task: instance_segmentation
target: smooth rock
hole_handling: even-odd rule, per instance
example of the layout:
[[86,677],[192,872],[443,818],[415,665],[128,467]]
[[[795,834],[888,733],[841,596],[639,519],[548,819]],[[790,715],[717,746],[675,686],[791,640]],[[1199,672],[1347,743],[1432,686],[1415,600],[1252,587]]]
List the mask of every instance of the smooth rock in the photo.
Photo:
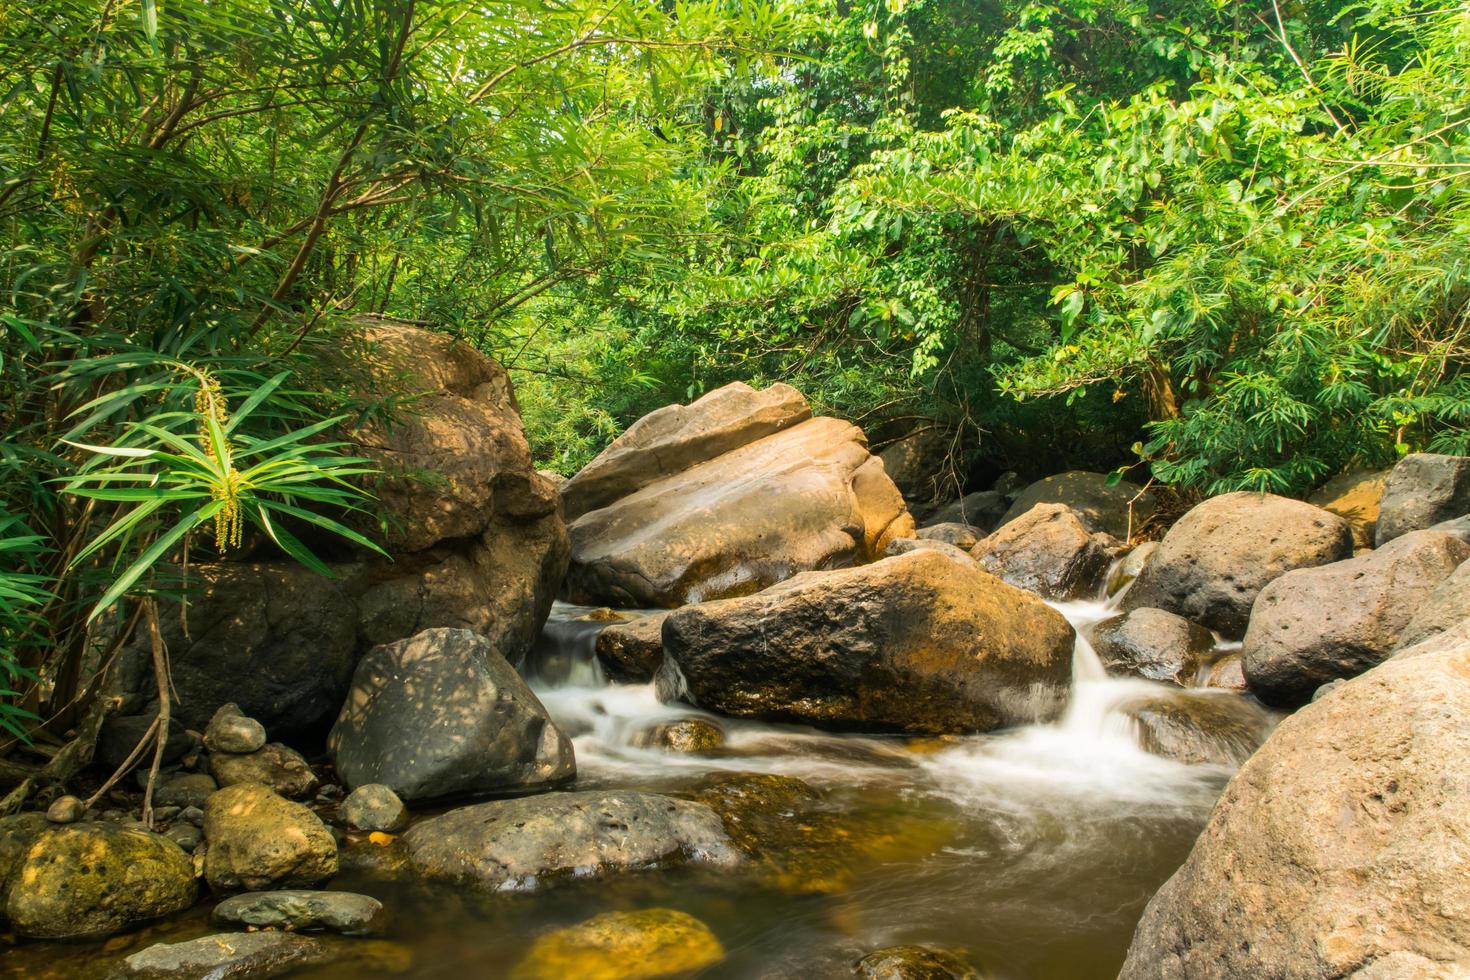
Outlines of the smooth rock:
[[1357,469],[1341,473],[1333,477],[1307,498],[1309,502],[1343,518],[1351,526],[1355,547],[1360,549],[1373,547],[1381,500],[1389,472]]
[[112,824],[87,822],[53,827],[36,835],[13,873],[5,908],[6,917],[17,935],[41,939],[100,938],[189,907],[197,894],[191,859],[171,841],[146,831],[126,829]]
[[657,795],[630,791],[586,791],[490,802],[457,809],[413,825],[403,837],[412,869],[429,879],[501,891],[529,891],[558,878],[598,876],[685,864],[700,864],[729,869],[742,860],[714,812],[704,805]]
[[1202,661],[1207,658],[1213,647],[1214,639],[1209,631],[1175,614],[1153,608],[1141,608],[1098,623],[1086,632],[1095,651],[1110,673],[1135,676],[1187,686],[1193,682]]
[[722,714],[846,729],[938,733],[983,731],[1057,717],[1066,700],[1071,674],[1073,631],[1061,615],[1037,598],[980,571],[968,569],[933,551],[921,550],[855,568],[803,574],[755,596],[702,604],[674,611],[664,623],[665,666],[657,679],[662,698],[680,697]]
[[1159,541],[1145,541],[1130,550],[1110,568],[1105,584],[1105,594],[1111,599],[1134,582],[1148,562],[1158,550]]
[[85,810],[85,806],[82,800],[74,796],[64,795],[54,800],[46,810],[46,819],[52,824],[69,824],[81,819]]
[[1375,538],[1378,548],[1404,534],[1470,514],[1470,457],[1422,453],[1407,455],[1395,465],[1387,478],[1381,502]]
[[567,581],[568,598],[579,603],[649,608],[673,608],[684,604],[756,592],[803,570],[849,564],[881,553],[890,539],[912,535],[913,524],[900,493],[884,473],[881,461],[869,455],[861,429],[834,418],[814,418],[659,480],[577,519],[571,526],[572,558]]
[[669,405],[639,419],[561,488],[566,515],[570,521],[629,495],[658,480],[681,472],[811,418],[811,411],[804,396],[790,385],[776,384],[759,391],[742,382],[733,382],[706,394],[687,405]]
[[1270,714],[1251,701],[1237,695],[1210,691],[1190,691],[1133,699],[1119,709],[1136,724],[1140,746],[1148,752],[1188,764],[1208,764],[1234,767],[1245,761],[1261,744],[1270,732],[1274,720]]
[[352,791],[339,805],[339,815],[349,826],[359,830],[395,833],[407,826],[409,818],[408,810],[397,794],[388,786],[381,784],[365,784]]
[[896,538],[888,543],[883,557],[891,557],[917,551],[932,551],[958,562],[967,568],[979,570],[981,566],[969,553],[956,546],[937,540],[917,538]]
[[1040,504],[1062,504],[1074,511],[1090,531],[1105,533],[1126,542],[1131,533],[1135,534],[1156,510],[1153,494],[1126,480],[1109,484],[1109,474],[1080,471],[1070,471],[1043,478],[1018,492],[997,526],[1004,527]]
[[634,744],[640,747],[655,748],[674,753],[697,754],[711,751],[725,745],[725,734],[719,726],[705,719],[690,718],[660,723],[635,735]]
[[1343,519],[1307,503],[1268,494],[1237,492],[1211,498],[1191,509],[1171,528],[1120,603],[1125,611],[1145,607],[1162,608],[1236,640],[1244,635],[1254,601],[1267,584],[1292,569],[1329,564],[1352,556],[1351,530]]
[[1394,648],[1395,652],[1413,646],[1451,629],[1470,618],[1470,560],[1462,563],[1422,601],[1400,633]]
[[653,679],[663,661],[662,627],[667,611],[638,617],[628,622],[613,623],[598,633],[594,645],[596,654],[606,673],[608,679],[616,683],[647,683]]
[[218,708],[203,733],[203,745],[211,752],[245,754],[257,751],[267,743],[266,729],[257,721],[246,716],[235,703],[226,703]]
[[211,775],[204,773],[182,773],[160,781],[155,791],[154,801],[157,806],[176,806],[186,810],[191,807],[202,808],[209,796],[219,788],[218,783]]
[[1386,659],[1417,609],[1470,555],[1470,546],[1449,534],[1428,530],[1408,533],[1351,560],[1286,573],[1268,585],[1256,601],[1242,648],[1244,671],[1253,693],[1267,703],[1288,708],[1307,702],[1317,688],[1332,679],[1356,676]]
[[175,843],[184,851],[191,854],[196,850],[203,839],[202,830],[197,826],[189,822],[179,822],[170,827],[164,832],[164,836]]
[[917,530],[916,537],[922,540],[942,542],[968,552],[987,533],[978,526],[960,522],[933,523]]
[[292,930],[326,930],[347,935],[370,935],[383,911],[383,904],[371,896],[339,891],[282,890],[278,891],[250,892],[225,898],[213,908],[212,917],[217,924]]
[[1123,980],[1230,980],[1241,977],[1305,977],[1404,978],[1464,975],[1470,962],[1470,848],[1465,845],[1466,814],[1470,812],[1470,724],[1470,637],[1443,634],[1415,656],[1397,656],[1288,717],[1229,783],[1186,862],[1151,900],[1138,926],[1122,974]]
[[205,808],[204,834],[207,840],[203,875],[216,892],[265,890],[274,887],[315,887],[338,873],[337,844],[331,832],[308,807],[285,799],[262,784],[242,783],[222,789],[209,798]]
[[927,522],[931,525],[942,525],[958,523],[977,527],[987,533],[997,527],[1010,507],[1011,499],[1002,493],[994,491],[982,491],[969,494],[940,508],[930,515]]
[[350,694],[327,741],[339,776],[350,788],[375,783],[386,785],[407,802],[489,792],[532,791],[567,782],[576,774],[572,746],[516,671],[484,638],[467,630],[435,629],[369,651],[359,664]]
[[1206,687],[1220,689],[1238,693],[1245,693],[1249,688],[1244,674],[1242,657],[1237,653],[1231,653],[1221,658],[1212,665],[1205,682]]
[[269,787],[280,795],[293,799],[304,799],[313,795],[319,784],[318,778],[304,758],[294,750],[280,743],[269,743],[256,752],[240,755],[218,752],[211,754],[209,758],[210,771],[219,786],[226,787],[242,783],[258,783]]
[[[140,742],[147,738],[151,746],[152,737],[149,733],[156,719],[156,711],[150,708],[146,714],[124,714],[110,716],[103,722],[95,754],[95,761],[110,772],[118,769],[134,752]],[[177,763],[198,747],[195,740],[177,719],[171,719],[162,761],[165,766]],[[134,758],[133,772],[151,766],[152,754],[146,751]]]
[[877,950],[863,957],[854,968],[854,975],[865,980],[980,980],[980,975],[956,954],[947,950],[918,945],[900,945]]
[[1092,531],[1076,512],[1063,504],[1037,503],[975,545],[971,553],[981,566],[1007,583],[1048,598],[1075,598],[1094,594],[1120,545],[1109,535]]
[[704,923],[684,912],[659,908],[634,911],[607,912],[577,925],[555,930],[536,939],[524,959],[511,971],[510,980],[642,980],[685,975],[715,966],[726,957],[721,943]]
[[253,980],[290,975],[315,967],[327,966],[361,975],[377,976],[401,973],[411,966],[412,954],[397,944],[370,940],[345,940],[327,936],[309,936],[277,931],[222,933],[176,943],[159,943],[129,956],[109,976],[108,980]]

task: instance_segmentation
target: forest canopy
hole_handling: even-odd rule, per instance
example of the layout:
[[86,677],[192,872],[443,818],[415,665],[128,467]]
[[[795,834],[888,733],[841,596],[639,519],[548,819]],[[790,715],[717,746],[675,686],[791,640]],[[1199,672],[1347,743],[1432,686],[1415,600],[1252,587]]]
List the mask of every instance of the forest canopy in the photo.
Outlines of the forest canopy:
[[312,379],[352,315],[390,315],[451,332],[510,368],[539,462],[570,474],[642,412],[736,379],[796,384],[825,412],[860,421],[877,443],[922,430],[942,436],[956,493],[978,472],[1119,469],[1191,492],[1258,489],[1299,495],[1350,464],[1382,465],[1411,450],[1470,452],[1467,260],[1470,256],[1470,11],[1394,0],[1361,4],[975,0],[803,0],[419,2],[415,0],[42,0],[0,8],[0,440],[0,663],[7,675],[0,719],[17,736],[37,724],[71,725],[97,665],[194,550],[230,549],[247,527],[305,563],[320,565],[302,527],[369,546],[343,515],[363,506],[363,466],[331,434],[395,405],[359,404]]

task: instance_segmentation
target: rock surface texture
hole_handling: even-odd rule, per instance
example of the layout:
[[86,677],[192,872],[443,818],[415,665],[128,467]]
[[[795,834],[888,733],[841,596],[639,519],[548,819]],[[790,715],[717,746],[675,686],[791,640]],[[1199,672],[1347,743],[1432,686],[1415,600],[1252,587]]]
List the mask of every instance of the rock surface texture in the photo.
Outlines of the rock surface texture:
[[1341,517],[1350,524],[1356,548],[1368,548],[1373,546],[1380,507],[1388,474],[1388,471],[1352,470],[1334,476],[1308,498],[1309,502]]
[[1375,542],[1380,547],[1393,539],[1409,532],[1428,528],[1441,522],[1470,514],[1470,457],[1435,454],[1411,454],[1398,462],[1388,476],[1381,502]]
[[307,806],[284,799],[263,785],[245,783],[222,789],[210,797],[204,809],[204,830],[207,841],[203,872],[211,888],[217,892],[265,890],[274,887],[316,887],[338,872],[337,842],[322,821]]
[[1039,504],[1062,504],[1072,509],[1092,531],[1099,531],[1125,541],[1131,531],[1135,533],[1156,510],[1156,504],[1152,494],[1125,480],[1110,484],[1108,474],[1083,471],[1070,471],[1044,478],[1024,488],[1014,495],[1011,505],[998,524],[1002,527],[1017,519]]
[[1211,498],[1191,509],[1170,529],[1121,601],[1125,611],[1147,606],[1173,612],[1233,639],[1243,637],[1254,601],[1267,584],[1291,569],[1329,564],[1352,556],[1351,530],[1342,518],[1306,503],[1268,494],[1237,492]]
[[1110,673],[1135,676],[1189,686],[1213,647],[1213,637],[1208,630],[1172,613],[1152,608],[1141,608],[1117,617],[1102,621],[1085,632],[1099,657]]
[[327,740],[339,777],[351,788],[377,783],[390,787],[400,798],[408,802],[499,791],[533,791],[566,782],[576,774],[572,746],[519,675],[485,638],[466,630],[432,629],[407,639],[373,648],[358,665],[351,691]]
[[1066,599],[1092,595],[1096,592],[1113,557],[1120,549],[1118,542],[1108,534],[1092,531],[1076,511],[1063,504],[1039,503],[1004,525],[975,545],[971,553],[981,566],[1009,584],[1049,598]]
[[1150,902],[1139,925],[1121,975],[1124,980],[1222,980],[1229,978],[1407,978],[1464,976],[1470,969],[1470,849],[1466,844],[1465,814],[1470,811],[1470,724],[1470,641],[1445,635],[1412,657],[1397,657],[1340,687],[1287,718],[1231,781],[1187,860]]
[[689,914],[671,909],[645,909],[604,913],[577,925],[555,930],[536,939],[526,957],[512,970],[509,980],[643,980],[687,975],[716,965],[726,957],[722,945],[706,925]]
[[1035,597],[932,551],[920,550],[856,568],[803,574],[754,596],[692,606],[672,613],[664,624],[666,664],[658,679],[661,696],[681,696],[700,706],[729,715],[798,722],[845,729],[941,733],[981,731],[1055,717],[1065,702],[1070,676],[1074,633],[1063,617]]

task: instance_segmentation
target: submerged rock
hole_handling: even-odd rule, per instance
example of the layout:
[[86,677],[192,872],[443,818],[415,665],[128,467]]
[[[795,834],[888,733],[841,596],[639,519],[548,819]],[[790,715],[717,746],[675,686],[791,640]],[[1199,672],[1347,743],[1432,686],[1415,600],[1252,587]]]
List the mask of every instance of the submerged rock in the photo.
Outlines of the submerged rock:
[[361,830],[393,833],[403,829],[408,823],[409,815],[404,803],[390,787],[380,784],[366,784],[352,791],[339,805],[340,818],[351,827]]
[[16,933],[29,938],[58,939],[100,938],[191,906],[197,894],[192,861],[177,845],[158,835],[111,824],[90,822],[53,827],[33,836],[11,875],[4,913]]
[[204,831],[207,842],[204,863],[204,877],[216,892],[267,890],[275,886],[308,887],[318,886],[338,872],[336,841],[330,831],[312,811],[304,805],[286,800],[261,784],[241,783],[221,790],[210,797],[205,807]]
[[638,734],[633,742],[636,746],[662,749],[669,752],[694,754],[708,752],[724,745],[726,736],[719,726],[705,719],[691,718],[661,723]]
[[1379,548],[1343,562],[1289,572],[1267,585],[1255,604],[1242,649],[1245,675],[1253,693],[1269,704],[1290,707],[1307,702],[1318,687],[1332,679],[1356,676],[1386,659],[1416,610],[1470,555],[1470,546],[1450,534],[1429,530],[1406,533]]
[[1332,477],[1319,489],[1307,498],[1309,502],[1341,517],[1350,524],[1356,548],[1373,547],[1380,506],[1388,471],[1351,470]]
[[1048,477],[1031,484],[1015,494],[1012,504],[999,523],[1000,528],[1016,520],[1036,506],[1043,504],[1062,504],[1076,512],[1090,531],[1104,533],[1125,541],[1131,533],[1136,533],[1156,510],[1154,496],[1128,480],[1109,483],[1110,475],[1083,471],[1070,471]]
[[914,945],[900,945],[877,950],[863,957],[854,967],[854,975],[865,980],[980,980],[980,975],[953,952],[928,946]]
[[1096,653],[1110,673],[1135,676],[1187,686],[1193,682],[1201,664],[1213,648],[1214,639],[1209,631],[1177,615],[1159,609],[1141,608],[1095,624],[1087,633]]
[[313,967],[327,965],[364,970],[371,974],[390,974],[402,972],[411,964],[411,954],[403,947],[383,942],[338,939],[275,931],[222,933],[177,943],[160,943],[128,956],[110,976],[108,980],[250,980],[287,975]]
[[351,788],[381,782],[408,802],[496,791],[533,791],[566,782],[576,775],[572,746],[519,675],[486,639],[466,630],[436,629],[371,650],[358,665],[351,692],[327,741],[340,778]]
[[571,525],[572,559],[567,581],[567,594],[575,602],[663,608],[759,591],[800,571],[855,562],[880,553],[891,538],[912,535],[913,524],[900,493],[884,472],[881,461],[869,455],[861,429],[833,418],[813,418],[657,480],[597,510],[582,515]]
[[1267,584],[1292,569],[1324,565],[1350,557],[1352,550],[1351,530],[1343,519],[1309,504],[1268,494],[1237,492],[1211,498],[1191,509],[1170,529],[1121,602],[1125,611],[1146,607],[1165,609],[1236,640],[1244,635],[1254,601]]
[[609,679],[616,683],[646,683],[652,680],[663,662],[662,625],[668,613],[655,613],[624,622],[614,623],[598,633],[595,642],[595,652]]
[[707,926],[689,914],[670,909],[649,909],[636,911],[604,913],[576,926],[559,929],[537,938],[525,958],[510,972],[511,980],[643,980],[689,974],[718,964],[726,957],[723,947]]
[[1108,535],[1091,531],[1078,515],[1065,505],[1041,503],[1030,508],[978,543],[971,553],[981,566],[1011,585],[1050,598],[1076,598],[1094,594],[1119,546],[1117,541]]
[[1470,514],[1470,457],[1421,453],[1406,456],[1398,462],[1388,476],[1381,501],[1375,539],[1378,548],[1402,535]]
[[1136,724],[1140,746],[1148,752],[1188,764],[1209,764],[1234,767],[1245,761],[1265,740],[1273,725],[1273,717],[1251,701],[1233,694],[1210,692],[1179,692],[1132,700],[1120,708]]
[[491,802],[460,808],[415,824],[403,837],[412,869],[428,879],[498,890],[530,890],[555,878],[596,876],[683,864],[699,864],[729,868],[741,861],[718,817],[708,806],[653,794],[628,791],[586,791]]
[[1150,902],[1137,929],[1122,974],[1123,980],[1224,980],[1240,977],[1451,977],[1470,969],[1470,853],[1464,842],[1470,791],[1465,762],[1470,753],[1470,639],[1444,636],[1413,656],[1396,656],[1287,718],[1231,780],[1187,860]]
[[303,799],[312,795],[319,786],[319,780],[305,759],[293,749],[279,743],[269,743],[257,751],[248,754],[212,753],[209,758],[210,770],[219,786],[226,787],[242,783],[257,783],[267,786],[281,795],[293,799]]
[[663,698],[683,697],[700,706],[728,715],[810,723],[832,728],[937,733],[982,731],[1056,717],[1065,701],[1071,674],[1073,631],[1061,615],[1034,596],[925,549],[852,569],[806,573],[757,595],[688,607],[672,613],[664,624],[666,663],[658,678]]
[[251,892],[233,896],[222,901],[213,908],[212,918],[217,923],[255,928],[271,928],[292,930],[326,930],[347,935],[365,935],[372,932],[383,911],[383,904],[370,896],[340,891],[281,890],[277,891]]

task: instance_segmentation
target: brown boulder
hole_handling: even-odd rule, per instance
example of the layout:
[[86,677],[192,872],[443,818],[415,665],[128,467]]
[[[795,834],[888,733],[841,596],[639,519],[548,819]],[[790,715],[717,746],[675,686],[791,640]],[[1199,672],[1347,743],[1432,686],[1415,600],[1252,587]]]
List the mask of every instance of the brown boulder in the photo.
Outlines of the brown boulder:
[[1351,470],[1334,476],[1307,498],[1309,502],[1341,517],[1350,524],[1356,548],[1369,548],[1373,546],[1380,505],[1388,475],[1388,471]]
[[204,808],[204,832],[207,842],[203,872],[211,888],[218,892],[243,890],[256,891],[279,887],[316,887],[338,872],[338,856],[335,838],[314,812],[302,804],[288,801],[261,784],[241,783],[220,790],[210,796]]
[[1400,634],[1395,647],[1395,652],[1423,642],[1470,620],[1470,560],[1462,563],[1424,599]]
[[1464,975],[1470,968],[1470,846],[1466,845],[1465,813],[1470,812],[1470,724],[1470,643],[1443,640],[1413,657],[1396,657],[1289,716],[1232,779],[1185,863],[1150,901],[1133,939],[1121,980],[1229,980],[1233,978],[1397,978]]
[[658,678],[661,696],[683,696],[696,705],[730,715],[799,722],[834,728],[939,733],[981,731],[1056,717],[1067,698],[1074,633],[1063,617],[1034,596],[931,551],[921,550],[852,569],[805,573],[754,596],[701,604],[673,612],[664,623],[665,665]]
[[917,539],[942,542],[969,552],[986,534],[982,528],[962,522],[945,522],[928,525],[917,530],[915,534]]
[[1122,712],[1135,724],[1140,746],[1146,751],[1187,764],[1207,764],[1232,767],[1240,765],[1262,744],[1273,726],[1274,717],[1253,701],[1234,694],[1212,691],[1168,692],[1136,699],[1121,705]]
[[1124,611],[1150,606],[1173,612],[1233,639],[1244,636],[1253,602],[1267,584],[1291,569],[1323,565],[1350,557],[1352,550],[1351,530],[1341,518],[1309,504],[1269,494],[1238,492],[1211,498],[1191,509],[1171,528],[1121,601]]
[[1201,664],[1213,648],[1214,639],[1209,631],[1174,614],[1162,610],[1142,608],[1095,624],[1086,633],[1095,651],[1110,673],[1135,676],[1187,686],[1193,683]]
[[1095,593],[1113,557],[1119,550],[1118,542],[1106,534],[1093,532],[1075,511],[1062,504],[1041,503],[1034,506],[976,544],[971,553],[983,568],[1010,584],[1049,598],[1075,598]]
[[641,616],[628,622],[616,622],[601,630],[595,640],[595,652],[609,680],[618,683],[646,683],[652,680],[663,661],[662,626],[668,612]]
[[1126,540],[1157,510],[1153,495],[1127,480],[1110,483],[1108,474],[1080,471],[1070,471],[1048,477],[1031,484],[1014,495],[1011,505],[999,522],[999,528],[1014,521],[1039,504],[1061,504],[1071,508],[1091,531],[1103,532],[1121,540]]

